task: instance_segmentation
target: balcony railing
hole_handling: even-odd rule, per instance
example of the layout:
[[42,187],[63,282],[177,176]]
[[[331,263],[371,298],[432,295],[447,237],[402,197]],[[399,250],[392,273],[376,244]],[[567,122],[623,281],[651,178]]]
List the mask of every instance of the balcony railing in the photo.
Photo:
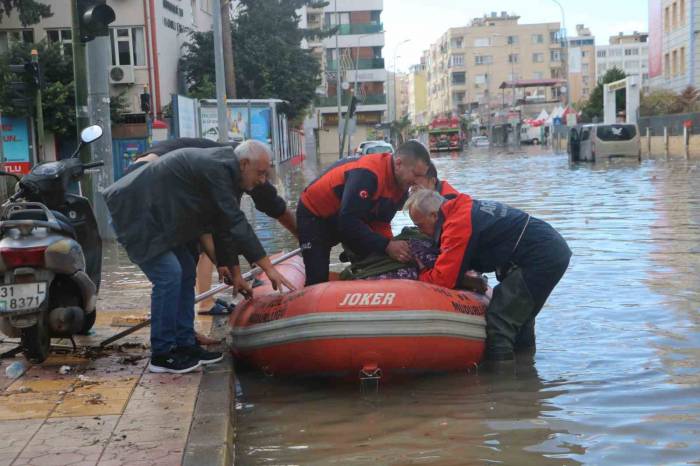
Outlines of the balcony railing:
[[[386,94],[373,94],[371,95],[359,96],[359,105],[379,105],[386,104]],[[331,96],[317,96],[314,101],[315,107],[333,107],[337,106],[337,95]],[[344,92],[341,96],[341,105],[344,106],[349,102],[350,94]]]
[[[359,70],[368,69],[385,69],[385,63],[383,58],[372,58],[366,59],[360,58],[357,62],[357,68],[350,68]],[[326,65],[326,70],[333,71],[337,69],[337,60],[327,60]],[[348,62],[348,66],[355,66],[355,57],[353,56]]]
[[[383,31],[383,23],[358,23],[356,24],[343,24],[339,25],[338,30],[338,34],[343,35],[368,34],[377,33]],[[326,27],[328,29],[335,27],[327,24]]]

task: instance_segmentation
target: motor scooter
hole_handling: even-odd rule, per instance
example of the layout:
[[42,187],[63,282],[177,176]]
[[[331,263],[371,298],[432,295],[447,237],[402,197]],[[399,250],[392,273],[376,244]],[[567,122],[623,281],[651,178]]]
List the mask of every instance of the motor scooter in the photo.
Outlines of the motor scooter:
[[18,179],[16,192],[0,207],[0,331],[11,338],[20,338],[22,351],[33,364],[43,362],[49,355],[51,337],[72,338],[77,334],[86,334],[95,323],[97,294],[100,284],[102,253],[102,243],[94,213],[87,198],[69,191],[76,182],[80,193],[80,180],[86,171],[103,165],[102,161],[84,163],[78,158],[81,148],[102,137],[102,127],[95,125],[82,129],[80,145],[70,158],[36,165],[24,178],[1,170],[0,176],[12,176]]

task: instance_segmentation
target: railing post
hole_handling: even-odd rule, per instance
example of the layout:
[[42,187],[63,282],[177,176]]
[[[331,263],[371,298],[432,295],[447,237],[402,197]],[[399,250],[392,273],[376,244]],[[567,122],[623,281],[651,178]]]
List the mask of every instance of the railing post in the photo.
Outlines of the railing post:
[[651,157],[651,132],[650,127],[647,127],[646,129],[647,149],[647,155],[650,159]]
[[669,140],[668,129],[665,125],[664,129],[663,134],[664,152],[666,158],[667,157],[668,159],[669,153]]

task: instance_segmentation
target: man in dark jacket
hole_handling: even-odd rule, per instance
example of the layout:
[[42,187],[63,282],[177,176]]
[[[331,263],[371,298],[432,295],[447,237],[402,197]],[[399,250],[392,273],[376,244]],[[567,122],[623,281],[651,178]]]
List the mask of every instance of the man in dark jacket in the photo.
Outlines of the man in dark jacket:
[[433,162],[431,161],[425,177],[420,180],[415,188],[421,188],[435,190],[442,196],[447,199],[452,199],[460,193],[456,189],[445,180],[440,180],[438,177],[437,169]]
[[270,151],[264,144],[258,143],[235,155],[231,147],[217,147],[209,149],[182,149],[176,150],[130,173],[106,189],[104,193],[118,239],[125,248],[131,260],[138,265],[153,284],[151,300],[151,338],[152,356],[149,369],[154,372],[184,373],[194,370],[201,365],[219,361],[223,355],[205,351],[194,342],[194,295],[195,259],[186,246],[208,232],[212,232],[219,274],[245,295],[251,296],[252,291],[241,275],[237,254],[243,254],[249,262],[256,263],[265,271],[275,287],[294,288],[273,266],[238,205],[241,194],[265,183],[270,169]]
[[476,200],[462,193],[448,201],[433,190],[419,190],[406,202],[411,218],[423,233],[433,237],[440,247],[440,253],[433,267],[423,269],[419,276],[420,280],[453,289],[467,270],[473,269],[485,272],[495,272],[500,283],[495,288],[486,314],[487,336],[486,359],[494,361],[513,360],[514,350],[521,350],[533,353],[535,349],[534,321],[549,295],[568,267],[571,252],[562,236],[547,223],[519,210],[497,202]]
[[429,153],[421,143],[409,141],[398,148],[395,155],[385,153],[346,158],[333,165],[303,191],[297,209],[297,222],[299,230],[299,239],[305,266],[307,286],[328,281],[330,253],[333,246],[341,241],[356,254],[362,257],[372,253],[387,254],[391,257],[402,262],[408,262],[411,258],[408,242],[392,240],[391,220],[404,204],[408,191],[427,171],[430,160]]

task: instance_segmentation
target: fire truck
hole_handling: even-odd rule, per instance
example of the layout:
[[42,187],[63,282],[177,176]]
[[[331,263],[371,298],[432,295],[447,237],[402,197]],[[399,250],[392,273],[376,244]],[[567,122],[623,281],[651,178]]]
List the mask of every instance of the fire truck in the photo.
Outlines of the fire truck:
[[429,147],[431,151],[462,151],[462,136],[459,117],[442,117],[432,120],[428,128],[429,140]]

